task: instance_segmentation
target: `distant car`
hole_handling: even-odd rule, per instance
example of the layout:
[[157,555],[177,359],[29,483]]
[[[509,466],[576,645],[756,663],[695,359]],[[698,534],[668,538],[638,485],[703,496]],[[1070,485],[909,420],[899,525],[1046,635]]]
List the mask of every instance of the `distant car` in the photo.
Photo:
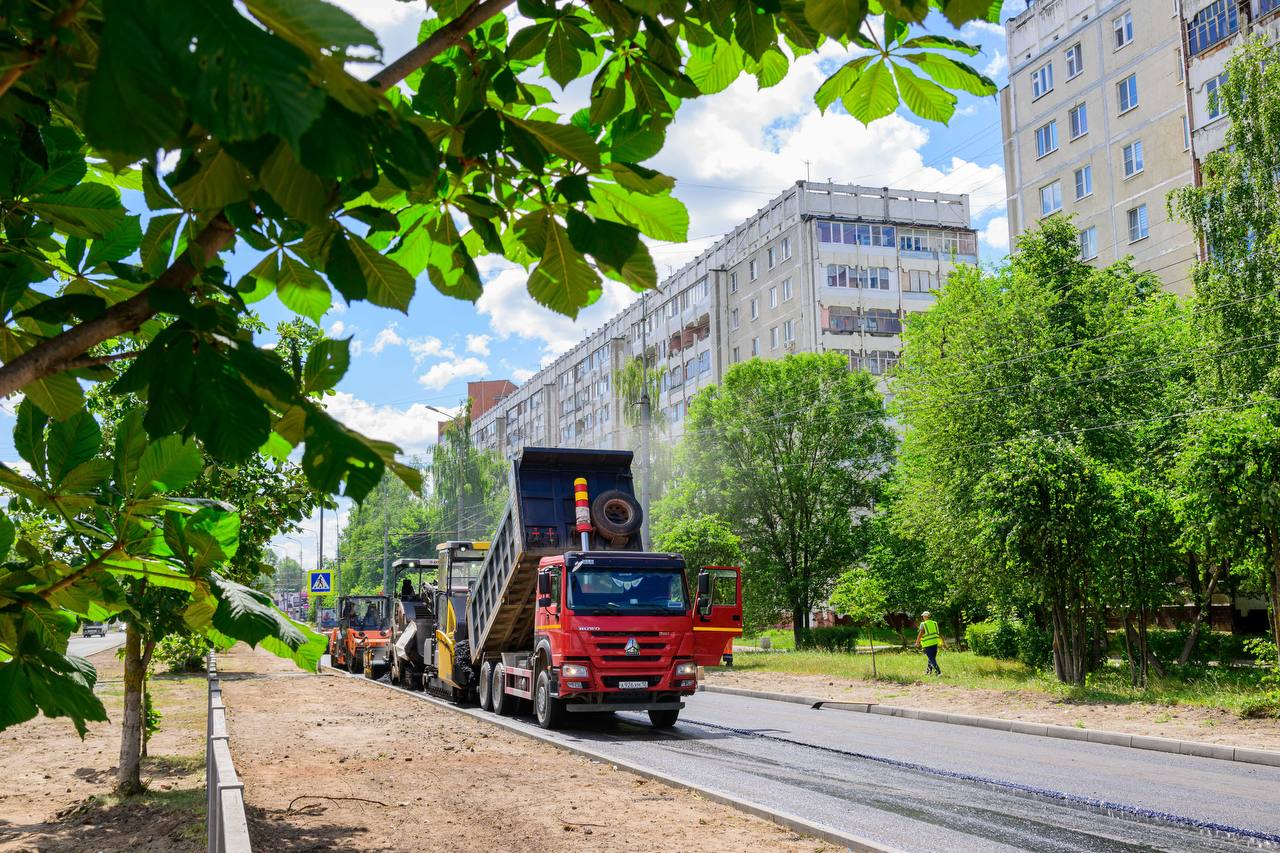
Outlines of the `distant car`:
[[106,637],[106,625],[102,622],[85,622],[82,631],[82,636],[86,638],[93,636]]

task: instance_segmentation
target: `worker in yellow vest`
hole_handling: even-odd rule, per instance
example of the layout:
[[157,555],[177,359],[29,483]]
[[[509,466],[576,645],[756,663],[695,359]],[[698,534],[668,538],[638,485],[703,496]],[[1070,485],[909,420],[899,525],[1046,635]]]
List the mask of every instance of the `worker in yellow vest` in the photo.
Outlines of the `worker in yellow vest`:
[[916,642],[917,648],[922,648],[928,659],[926,674],[942,674],[937,662],[937,652],[944,642],[939,630],[937,622],[932,619],[930,611],[924,611],[921,615],[921,620]]

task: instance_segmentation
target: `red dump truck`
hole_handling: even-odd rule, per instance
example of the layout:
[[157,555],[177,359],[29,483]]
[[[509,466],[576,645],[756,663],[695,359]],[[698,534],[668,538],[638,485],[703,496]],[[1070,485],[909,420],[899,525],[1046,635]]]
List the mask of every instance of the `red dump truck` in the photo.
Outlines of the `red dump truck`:
[[527,448],[512,462],[510,500],[493,541],[442,544],[437,583],[402,591],[393,649],[392,678],[463,701],[477,701],[484,709],[508,715],[527,699],[541,727],[559,728],[570,715],[628,710],[647,711],[654,727],[674,726],[685,698],[697,690],[697,666],[718,664],[733,637],[741,635],[741,578],[737,567],[701,568],[691,588],[682,556],[640,550],[640,508],[633,494],[630,451]]

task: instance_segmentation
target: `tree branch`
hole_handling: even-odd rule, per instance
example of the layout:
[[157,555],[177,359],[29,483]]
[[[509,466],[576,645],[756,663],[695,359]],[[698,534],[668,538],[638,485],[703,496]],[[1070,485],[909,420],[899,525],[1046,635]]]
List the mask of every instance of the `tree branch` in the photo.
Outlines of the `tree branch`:
[[67,368],[70,370],[96,367],[136,357],[141,354],[140,350],[101,356],[81,356],[70,361]]
[[[150,300],[151,292],[184,288],[196,277],[197,269],[186,257],[193,250],[202,252],[201,267],[214,259],[235,237],[235,227],[220,212],[189,245],[187,254],[177,260],[149,286],[137,295],[112,307],[95,319],[66,330],[0,367],[0,397],[9,396],[32,382],[59,372],[93,365],[94,361],[85,362],[83,354],[93,346],[138,327],[157,313]],[[457,43],[467,34],[510,5],[514,0],[476,0],[460,15],[404,55],[387,66],[369,81],[383,92]],[[76,0],[70,9],[59,17],[69,20],[86,0]],[[4,77],[16,79],[23,69],[20,65],[15,74],[12,68]],[[0,90],[0,94],[13,83],[10,79]]]
[[195,277],[198,269],[187,259],[193,251],[201,253],[201,267],[213,260],[234,238],[236,228],[220,213],[205,228],[188,246],[188,250],[143,291],[123,302],[116,304],[94,319],[68,329],[55,337],[45,341],[0,367],[0,396],[7,396],[44,377],[80,366],[76,363],[88,349],[111,338],[137,328],[157,312],[151,301],[151,294],[155,291],[184,289]]
[[513,0],[479,0],[470,5],[457,17],[432,34],[428,38],[388,65],[367,81],[377,87],[379,92],[384,92],[413,72],[421,68],[445,50],[459,43],[464,36],[512,4]]
[[67,26],[85,4],[86,0],[73,0],[70,6],[53,19],[51,27],[55,34],[46,39],[33,42],[24,52],[26,58],[5,71],[0,77],[0,97],[4,96],[14,83],[42,57],[48,49],[56,43],[56,31]]

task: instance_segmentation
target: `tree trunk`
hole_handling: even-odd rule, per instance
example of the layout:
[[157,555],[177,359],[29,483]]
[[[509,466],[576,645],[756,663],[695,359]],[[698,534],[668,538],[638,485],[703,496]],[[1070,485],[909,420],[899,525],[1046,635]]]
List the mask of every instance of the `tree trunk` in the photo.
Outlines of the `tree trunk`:
[[134,625],[130,622],[126,631],[124,670],[124,709],[119,764],[117,775],[116,793],[126,796],[137,794],[143,790],[140,776],[142,747],[144,728],[143,690],[145,671],[142,639]]
[[[1150,647],[1146,613],[1147,609],[1144,604],[1142,612],[1143,617],[1140,629],[1141,650],[1144,656],[1144,661],[1148,670],[1153,670],[1162,678],[1166,676],[1166,671],[1156,655],[1152,651]],[[1149,673],[1144,675],[1144,685],[1149,677]]]
[[1145,686],[1145,672],[1143,666],[1144,658],[1141,651],[1138,633],[1132,625],[1133,610],[1127,610],[1123,615],[1123,621],[1126,656],[1129,664],[1132,687]]
[[1219,578],[1223,567],[1223,563],[1212,564],[1211,573],[1203,594],[1203,604],[1198,605],[1196,615],[1191,625],[1188,637],[1180,654],[1176,661],[1178,665],[1185,665],[1194,651],[1203,622],[1210,612],[1212,599],[1215,593]]
[[793,622],[793,634],[796,650],[802,649],[802,636],[807,625],[807,612],[798,606],[793,608],[792,616]]
[[878,678],[875,653],[874,635],[873,630],[875,629],[868,627],[869,635],[869,640],[871,652],[871,656],[873,671],[873,679]]
[[1273,639],[1276,645],[1278,655],[1280,655],[1280,545],[1277,541],[1275,531],[1268,531],[1267,537],[1272,565],[1272,575],[1270,579],[1271,617],[1271,626],[1273,633]]

